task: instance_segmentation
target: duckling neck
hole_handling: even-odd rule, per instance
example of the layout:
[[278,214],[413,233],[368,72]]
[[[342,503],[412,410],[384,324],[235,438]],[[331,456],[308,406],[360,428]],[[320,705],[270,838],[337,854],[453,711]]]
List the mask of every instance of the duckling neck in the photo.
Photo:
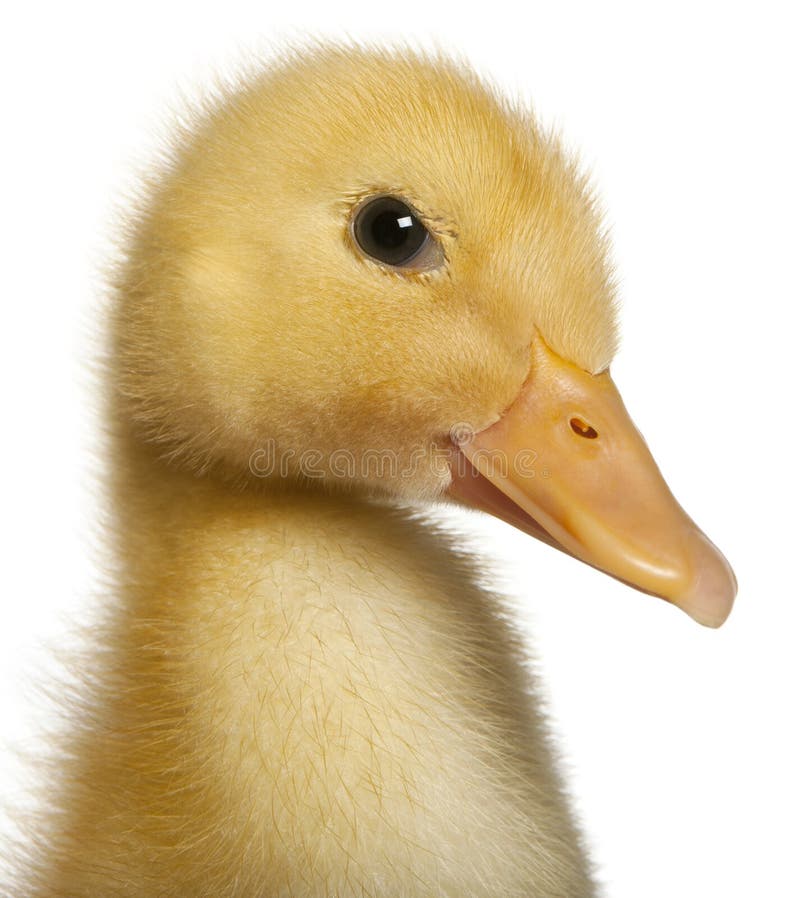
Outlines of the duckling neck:
[[[218,588],[234,591],[243,571],[277,576],[279,583],[290,572],[295,583],[316,581],[321,587],[329,582],[330,569],[357,557],[364,566],[350,572],[349,582],[360,573],[368,577],[368,560],[379,561],[386,553],[403,555],[390,541],[397,534],[385,532],[408,520],[408,530],[421,536],[426,527],[421,523],[411,524],[411,513],[365,497],[332,494],[292,484],[256,482],[252,490],[214,476],[201,476],[169,466],[147,445],[128,439],[119,441],[115,458],[124,459],[113,487],[119,525],[117,547],[127,582],[136,585],[142,603],[159,606],[165,575],[170,579],[172,592],[180,587],[186,607],[194,607],[202,591],[197,577],[213,575]],[[281,605],[291,599],[278,587],[266,597],[270,604]],[[332,601],[341,599],[340,591],[325,589],[321,593]],[[243,610],[248,606],[245,595],[238,594]]]
[[150,895],[147,876],[177,883],[174,895],[529,895],[531,884],[548,883],[541,895],[590,895],[588,876],[528,690],[517,640],[498,613],[497,600],[479,588],[470,565],[445,536],[406,510],[310,491],[239,492],[222,483],[172,471],[146,449],[131,443],[117,488],[123,597],[114,661],[115,725],[126,761],[113,758],[115,809],[108,864],[114,865],[122,837],[146,844],[147,869],[133,894]]

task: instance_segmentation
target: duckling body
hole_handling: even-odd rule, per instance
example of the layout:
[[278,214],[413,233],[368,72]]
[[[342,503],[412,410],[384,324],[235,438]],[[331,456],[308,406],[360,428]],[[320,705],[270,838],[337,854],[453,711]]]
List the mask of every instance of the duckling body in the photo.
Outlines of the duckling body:
[[586,898],[594,893],[585,858],[558,781],[519,642],[497,597],[480,587],[477,563],[412,509],[435,498],[470,502],[717,627],[731,607],[735,582],[724,559],[676,505],[606,372],[617,340],[613,286],[597,211],[576,166],[527,114],[507,104],[458,65],[408,54],[321,48],[286,60],[234,93],[176,140],[174,156],[137,220],[115,286],[108,376],[117,589],[96,640],[76,731],[58,762],[63,783],[18,880],[35,898],[396,898],[402,896]]

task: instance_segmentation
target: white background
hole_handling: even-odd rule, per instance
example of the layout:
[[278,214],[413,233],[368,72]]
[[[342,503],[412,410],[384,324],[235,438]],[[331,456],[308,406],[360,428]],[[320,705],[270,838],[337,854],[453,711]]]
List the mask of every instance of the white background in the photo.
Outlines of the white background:
[[[612,369],[628,404],[680,500],[730,558],[739,576],[740,597],[729,622],[719,631],[703,630],[673,608],[632,591],[495,522],[469,521],[483,535],[535,647],[566,771],[608,898],[797,895],[798,710],[798,417],[797,334],[799,177],[797,31],[788,3],[489,3],[472,13],[460,2],[219,3],[140,3],[31,4],[4,17],[0,50],[2,308],[0,335],[3,507],[3,586],[0,604],[0,716],[5,746],[30,747],[41,715],[32,688],[69,624],[87,619],[87,598],[99,588],[93,548],[100,523],[94,480],[98,467],[90,360],[96,352],[103,263],[110,255],[113,211],[154,151],[159,120],[181,88],[193,93],[213,69],[233,64],[241,48],[277,45],[306,33],[434,41],[463,54],[510,91],[529,97],[546,123],[555,123],[592,169],[613,230],[623,301],[623,348]],[[20,765],[6,747],[0,780],[3,795],[14,797],[23,781]]]

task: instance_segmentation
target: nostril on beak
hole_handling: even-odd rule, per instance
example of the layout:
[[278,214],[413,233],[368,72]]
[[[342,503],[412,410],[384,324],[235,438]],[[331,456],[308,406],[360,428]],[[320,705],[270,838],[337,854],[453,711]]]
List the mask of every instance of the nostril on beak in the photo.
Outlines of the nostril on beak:
[[579,417],[574,417],[570,419],[570,427],[579,436],[589,439],[595,439],[598,437],[598,433],[594,428]]

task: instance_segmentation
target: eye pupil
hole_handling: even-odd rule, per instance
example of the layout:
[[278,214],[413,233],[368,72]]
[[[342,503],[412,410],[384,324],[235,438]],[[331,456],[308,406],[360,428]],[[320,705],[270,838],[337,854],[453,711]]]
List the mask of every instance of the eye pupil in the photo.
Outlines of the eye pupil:
[[358,212],[354,226],[354,232],[357,243],[366,254],[379,261],[394,266],[406,265],[417,255],[429,238],[429,233],[419,219],[407,204],[394,197],[385,196],[374,199],[366,203]]
[[399,216],[394,212],[386,211],[376,215],[371,224],[371,236],[376,246],[388,249],[394,249],[401,247],[409,241],[413,227],[411,216]]

